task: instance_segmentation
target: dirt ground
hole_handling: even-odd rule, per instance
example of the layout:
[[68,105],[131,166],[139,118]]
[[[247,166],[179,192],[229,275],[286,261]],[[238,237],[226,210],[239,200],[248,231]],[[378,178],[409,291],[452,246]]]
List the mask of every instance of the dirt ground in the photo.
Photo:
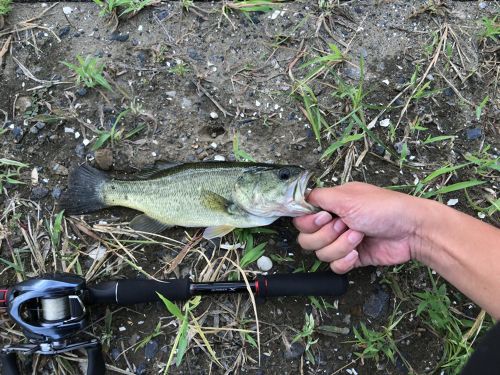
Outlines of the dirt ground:
[[[85,162],[111,171],[116,177],[134,173],[157,161],[239,160],[246,153],[261,162],[301,165],[317,174],[317,183],[329,186],[350,181],[362,181],[436,199],[498,226],[499,157],[498,46],[484,34],[483,18],[491,19],[500,12],[497,2],[386,1],[302,2],[277,3],[270,12],[243,12],[233,3],[214,3],[196,2],[187,11],[180,2],[165,2],[142,10],[132,18],[121,17],[118,27],[92,3],[14,4],[0,36],[0,111],[3,115],[0,158],[26,163],[17,179],[25,184],[4,183],[0,203],[0,284],[7,285],[45,272],[62,271],[80,273],[91,283],[119,277],[191,277],[201,281],[227,279],[236,269],[227,259],[240,260],[243,249],[229,246],[239,240],[232,234],[222,240],[222,246],[191,241],[198,230],[177,228],[166,230],[161,238],[141,239],[122,228],[135,214],[126,209],[111,209],[82,217],[64,218],[60,242],[52,240],[58,200],[67,183],[68,171]],[[438,329],[428,314],[416,314],[420,301],[415,292],[434,292],[444,282],[418,263],[402,267],[368,268],[350,272],[348,293],[338,299],[280,298],[257,305],[261,355],[256,347],[256,317],[248,295],[203,297],[190,324],[188,349],[180,365],[169,368],[171,374],[356,374],[457,373],[460,360],[442,369],[449,359],[450,337]],[[127,308],[92,308],[92,323],[83,336],[101,338],[110,374],[163,374],[178,330],[178,322],[161,303]],[[315,268],[315,259],[296,245],[296,231],[287,218],[272,225],[273,233],[255,234],[255,243],[267,242],[265,254],[273,259],[272,273]],[[474,340],[466,334],[474,322],[490,325],[491,320],[461,294],[448,287],[446,301],[459,325],[466,353]],[[113,90],[76,84],[74,73],[61,62],[76,63],[76,56],[96,56],[106,64],[105,75]],[[24,371],[35,366],[39,374],[77,374],[85,362],[83,352],[52,360],[23,358]],[[21,337],[5,316],[0,321],[2,343],[20,342]],[[378,341],[362,342],[352,333],[364,323],[371,331],[384,333]],[[330,44],[336,45],[344,58],[334,62],[305,64],[332,51]],[[327,147],[345,138],[345,131],[361,132],[364,137],[343,141],[329,158],[321,158]],[[324,118],[319,145],[307,109]],[[119,134],[96,151],[92,148],[106,131]],[[310,314],[315,323],[311,334],[297,338]],[[378,348],[376,357],[356,355],[373,344]],[[244,267],[249,278],[260,272],[255,262]],[[427,176],[441,168],[461,165],[432,179]],[[203,327],[210,349],[193,326],[195,321]],[[356,107],[352,92],[362,93],[362,104]],[[0,177],[15,168],[1,164]],[[394,344],[393,358],[383,351]],[[351,123],[353,113],[361,119]],[[308,75],[319,66],[318,74]],[[449,192],[440,188],[454,186]]]

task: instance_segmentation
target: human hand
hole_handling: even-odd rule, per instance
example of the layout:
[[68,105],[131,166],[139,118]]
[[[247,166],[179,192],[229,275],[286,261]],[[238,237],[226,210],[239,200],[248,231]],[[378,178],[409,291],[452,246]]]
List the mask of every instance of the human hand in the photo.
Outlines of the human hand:
[[371,265],[392,265],[404,263],[412,258],[418,231],[422,200],[400,193],[373,186],[365,183],[355,182],[332,188],[316,188],[308,195],[308,202],[325,210],[318,213],[295,218],[293,223],[299,231],[298,242],[306,250],[315,251],[317,257],[324,262],[329,262],[332,270],[337,273],[344,273],[356,267]]

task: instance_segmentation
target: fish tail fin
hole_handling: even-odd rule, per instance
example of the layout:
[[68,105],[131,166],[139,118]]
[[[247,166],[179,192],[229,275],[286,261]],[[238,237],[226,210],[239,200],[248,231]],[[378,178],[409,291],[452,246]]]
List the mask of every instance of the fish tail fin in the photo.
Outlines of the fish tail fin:
[[106,173],[86,165],[82,165],[72,172],[69,179],[68,189],[63,195],[61,199],[60,206],[64,209],[66,214],[73,215],[83,214],[99,210],[108,206],[104,201],[103,193],[102,193],[104,184],[108,182],[110,178]]

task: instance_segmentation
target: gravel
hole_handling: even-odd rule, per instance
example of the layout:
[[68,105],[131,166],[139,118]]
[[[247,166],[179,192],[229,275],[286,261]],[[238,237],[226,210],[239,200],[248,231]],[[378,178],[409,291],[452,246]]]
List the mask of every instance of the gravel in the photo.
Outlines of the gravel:
[[35,200],[40,200],[44,198],[49,194],[49,190],[47,188],[40,186],[36,186],[38,187],[34,187],[31,192],[30,199]]
[[291,360],[293,359],[297,359],[301,357],[305,351],[305,347],[300,343],[299,342],[295,342],[290,345],[290,347],[285,351],[284,355],[285,359]]

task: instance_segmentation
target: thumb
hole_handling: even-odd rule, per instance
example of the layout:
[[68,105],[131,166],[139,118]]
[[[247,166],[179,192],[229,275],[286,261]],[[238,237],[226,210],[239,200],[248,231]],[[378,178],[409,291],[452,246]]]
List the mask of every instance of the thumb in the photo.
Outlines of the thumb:
[[324,210],[335,214],[340,217],[345,216],[349,210],[350,204],[352,200],[352,195],[347,193],[342,185],[338,187],[326,188],[316,188],[311,191],[306,200],[313,205],[319,207]]

